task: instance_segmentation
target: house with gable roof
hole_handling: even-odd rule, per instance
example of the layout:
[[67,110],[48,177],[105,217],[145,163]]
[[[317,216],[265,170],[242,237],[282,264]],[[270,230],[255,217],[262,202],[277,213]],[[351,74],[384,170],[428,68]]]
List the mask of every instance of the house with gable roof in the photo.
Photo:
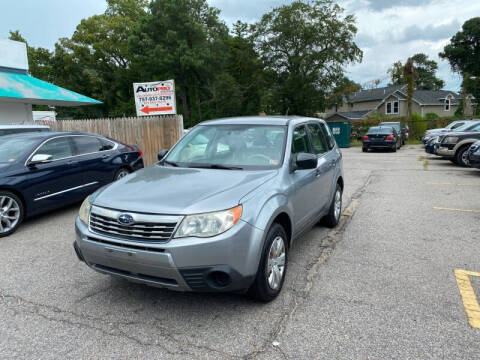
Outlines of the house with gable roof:
[[[403,117],[407,116],[407,100],[406,85],[400,86],[393,86],[371,89],[361,90],[345,97],[343,104],[340,106],[336,106],[326,111],[326,120],[331,121],[355,121],[362,120],[376,113],[388,118]],[[455,92],[446,90],[415,90],[412,99],[412,113],[417,113],[424,116],[428,113],[434,113],[441,117],[453,116],[461,104],[463,100],[461,95]],[[466,100],[466,115],[473,115],[476,104],[475,98],[471,95],[467,95]]]

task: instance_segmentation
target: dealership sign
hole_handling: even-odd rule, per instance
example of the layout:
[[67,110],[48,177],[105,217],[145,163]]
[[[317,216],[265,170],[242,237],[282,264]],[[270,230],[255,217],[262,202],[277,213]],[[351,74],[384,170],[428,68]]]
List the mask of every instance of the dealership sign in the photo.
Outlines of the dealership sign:
[[134,92],[137,116],[162,115],[167,115],[176,114],[175,85],[174,80],[169,80],[165,81],[144,83],[134,83]]

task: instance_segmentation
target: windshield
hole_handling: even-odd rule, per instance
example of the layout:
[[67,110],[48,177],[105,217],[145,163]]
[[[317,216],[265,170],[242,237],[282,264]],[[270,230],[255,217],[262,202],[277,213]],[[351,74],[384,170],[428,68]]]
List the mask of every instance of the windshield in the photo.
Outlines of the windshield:
[[284,152],[287,126],[240,125],[208,125],[199,126],[191,131],[178,143],[165,160],[166,164],[189,167],[232,168],[238,169],[253,168],[274,168],[281,165]]
[[0,163],[12,163],[16,162],[24,157],[25,153],[32,147],[34,141],[23,137],[18,137],[13,135],[11,136],[5,136],[0,139]]

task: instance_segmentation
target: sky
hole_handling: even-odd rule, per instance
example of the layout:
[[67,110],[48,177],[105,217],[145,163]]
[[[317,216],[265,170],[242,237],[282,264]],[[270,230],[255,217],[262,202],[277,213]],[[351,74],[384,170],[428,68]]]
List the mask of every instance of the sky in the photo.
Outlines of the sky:
[[[424,52],[439,63],[438,76],[446,82],[446,89],[459,90],[460,76],[451,72],[448,62],[439,59],[438,54],[468,18],[480,15],[480,1],[452,0],[337,0],[345,10],[345,14],[353,14],[356,18],[358,30],[356,41],[358,46],[363,50],[364,56],[361,64],[348,65],[345,70],[348,77],[364,86],[376,79],[381,79],[383,84],[388,83],[387,70],[396,61],[406,62],[407,57],[419,52]],[[81,19],[104,12],[106,7],[106,1],[99,0],[1,0],[0,25],[0,38],[8,38],[8,30],[19,30],[31,45],[52,49],[56,41],[62,37],[70,37]],[[275,7],[290,3],[292,0],[208,0],[209,4],[221,10],[221,18],[229,25],[238,20],[246,22],[255,22],[265,13]]]

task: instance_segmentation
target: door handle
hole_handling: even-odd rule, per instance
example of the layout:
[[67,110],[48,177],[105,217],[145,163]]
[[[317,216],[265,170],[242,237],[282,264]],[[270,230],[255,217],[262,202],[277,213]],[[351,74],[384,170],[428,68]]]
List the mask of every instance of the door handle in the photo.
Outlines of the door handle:
[[77,165],[78,163],[78,161],[70,160],[72,161],[68,161],[67,164],[70,165]]
[[105,154],[106,155],[102,155],[102,159],[107,159],[109,156]]

